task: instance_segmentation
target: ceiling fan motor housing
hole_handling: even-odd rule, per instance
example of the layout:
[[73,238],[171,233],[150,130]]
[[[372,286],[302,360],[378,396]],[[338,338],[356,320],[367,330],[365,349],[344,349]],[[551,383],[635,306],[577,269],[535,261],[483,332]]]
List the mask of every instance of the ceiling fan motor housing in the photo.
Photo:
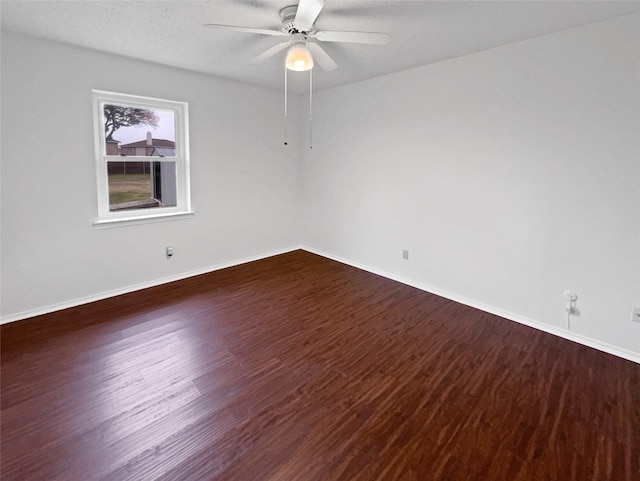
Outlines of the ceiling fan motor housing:
[[292,5],[284,8],[280,11],[280,15],[282,22],[282,32],[288,34],[297,33],[298,31],[294,24],[297,12],[297,5]]

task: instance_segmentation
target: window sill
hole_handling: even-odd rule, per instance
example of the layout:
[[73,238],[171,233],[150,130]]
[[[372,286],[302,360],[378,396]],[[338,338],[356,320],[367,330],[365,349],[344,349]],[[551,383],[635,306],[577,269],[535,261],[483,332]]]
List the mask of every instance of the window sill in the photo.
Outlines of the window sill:
[[143,217],[125,217],[110,219],[102,219],[94,221],[93,224],[94,228],[99,229],[130,226],[131,225],[136,225],[184,219],[192,218],[194,214],[193,210],[188,212],[168,213],[150,215]]

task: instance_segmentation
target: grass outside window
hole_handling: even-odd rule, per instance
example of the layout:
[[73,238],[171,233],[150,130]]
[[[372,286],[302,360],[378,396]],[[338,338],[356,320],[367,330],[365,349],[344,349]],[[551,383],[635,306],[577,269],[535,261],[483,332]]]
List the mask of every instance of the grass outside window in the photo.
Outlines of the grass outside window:
[[146,174],[108,174],[109,196],[109,204],[114,205],[129,202],[149,200],[152,196],[152,190],[151,177],[149,173]]

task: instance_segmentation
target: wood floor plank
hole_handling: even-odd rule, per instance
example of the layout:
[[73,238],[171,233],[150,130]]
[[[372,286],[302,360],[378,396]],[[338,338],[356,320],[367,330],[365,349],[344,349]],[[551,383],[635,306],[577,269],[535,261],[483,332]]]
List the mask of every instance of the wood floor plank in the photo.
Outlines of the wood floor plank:
[[1,478],[6,481],[177,480],[185,481],[306,480],[551,480],[640,480],[640,365],[556,337],[304,251],[297,251],[38,317],[1,326]]

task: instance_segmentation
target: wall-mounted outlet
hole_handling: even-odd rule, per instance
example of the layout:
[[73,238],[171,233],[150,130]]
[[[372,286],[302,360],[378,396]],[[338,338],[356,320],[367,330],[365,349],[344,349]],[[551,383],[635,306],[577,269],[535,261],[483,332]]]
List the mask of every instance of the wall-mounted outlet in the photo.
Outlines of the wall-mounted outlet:
[[640,307],[636,306],[633,308],[632,317],[632,321],[640,323]]
[[407,260],[409,259],[409,251],[407,249],[403,249],[402,252],[402,259]]
[[167,259],[171,259],[174,254],[174,250],[173,246],[167,246],[165,250],[166,257]]

